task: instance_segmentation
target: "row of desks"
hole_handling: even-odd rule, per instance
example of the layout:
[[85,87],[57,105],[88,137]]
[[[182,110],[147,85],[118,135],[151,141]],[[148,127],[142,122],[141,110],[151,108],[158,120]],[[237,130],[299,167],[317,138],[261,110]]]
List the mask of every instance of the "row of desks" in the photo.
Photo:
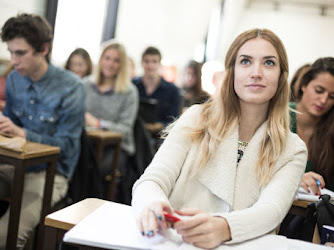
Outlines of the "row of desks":
[[[51,249],[49,250],[57,249],[59,243],[61,243],[64,235],[67,231],[71,229],[87,216],[108,201],[103,200],[94,198],[88,198],[70,206],[50,214],[46,217],[44,222],[46,227],[45,242],[44,249]],[[307,205],[310,202],[304,201],[300,201],[296,200],[293,204],[289,213],[293,213],[293,208],[298,208],[305,213]]]
[[[6,249],[16,249],[16,245],[19,225],[22,198],[26,168],[32,165],[43,163],[47,163],[46,176],[42,206],[40,225],[38,233],[37,249],[43,249],[44,229],[44,219],[50,210],[54,179],[56,170],[57,158],[60,151],[59,147],[50,146],[31,142],[27,142],[26,147],[24,152],[16,152],[0,148],[0,162],[3,163],[12,165],[15,167],[14,174],[12,194],[10,198],[10,212],[6,245]],[[115,173],[118,165],[120,148],[120,144],[123,136],[119,133],[99,130],[100,131],[88,131],[87,134],[96,146],[96,151],[99,163],[102,163],[103,150],[106,145],[113,145],[115,149],[115,152],[112,164],[112,170],[109,185],[107,198],[111,200],[114,198],[116,178]]]
[[[50,210],[55,172],[56,172],[57,157],[60,152],[59,147],[50,146],[31,142],[27,142],[25,151],[21,153],[0,148],[0,163],[9,164],[15,166],[12,195],[10,199],[10,212],[8,230],[6,245],[6,249],[16,249],[16,245],[20,218],[20,214],[26,167],[33,165],[43,163],[47,163],[43,200],[42,205],[40,225],[38,235],[37,249],[43,249],[44,231],[43,221]],[[110,145],[114,147],[114,155],[112,163],[110,175],[108,177],[108,183],[107,199],[113,201],[116,187],[116,176],[121,147],[121,142],[123,135],[120,133],[104,130],[91,130],[86,132],[88,136],[95,145],[97,158],[99,164],[103,163],[102,162],[104,147]],[[153,135],[157,134],[163,127],[161,123],[155,124],[147,124],[148,131]]]

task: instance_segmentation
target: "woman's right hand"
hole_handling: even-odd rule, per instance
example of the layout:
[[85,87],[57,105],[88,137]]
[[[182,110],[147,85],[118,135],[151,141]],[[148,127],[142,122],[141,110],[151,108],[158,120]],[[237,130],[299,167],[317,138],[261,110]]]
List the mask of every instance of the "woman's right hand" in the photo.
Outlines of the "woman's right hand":
[[[310,188],[315,195],[319,195],[321,194],[320,189],[321,187],[321,189],[325,187],[325,182],[322,176],[321,175],[311,171],[310,172],[304,173],[301,184],[301,188],[302,186],[308,193],[310,192],[309,189]],[[320,183],[320,185],[318,185],[316,181],[317,179]]]
[[143,209],[143,210],[140,214],[138,219],[137,222],[138,227],[143,236],[151,237],[155,235],[158,229],[166,229],[172,226],[170,225],[172,224],[167,223],[165,219],[164,218],[163,212],[173,213],[173,210],[167,202],[153,202],[153,203]]

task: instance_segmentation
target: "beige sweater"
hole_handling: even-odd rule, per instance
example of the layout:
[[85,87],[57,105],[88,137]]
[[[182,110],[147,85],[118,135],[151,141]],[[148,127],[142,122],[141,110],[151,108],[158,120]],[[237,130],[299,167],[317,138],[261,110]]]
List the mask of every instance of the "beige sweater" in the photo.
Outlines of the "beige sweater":
[[[259,155],[259,148],[266,131],[267,122],[263,123],[253,136],[241,160],[237,167],[238,131],[237,127],[220,143],[214,155],[200,175],[192,178],[193,160],[197,154],[198,150],[196,145],[190,142],[181,130],[183,126],[191,126],[199,117],[199,105],[194,105],[182,115],[157,153],[152,162],[145,172],[135,184],[133,188],[133,196],[132,205],[137,216],[144,207],[155,201],[160,200],[169,201],[173,209],[190,208],[197,208],[205,212],[226,218],[230,227],[232,240],[225,243],[235,243],[240,242],[273,232],[286,215],[292,203],[302,178],[305,169],[307,157],[307,150],[303,141],[295,134],[289,132],[287,140],[287,147],[274,167],[274,173],[271,180],[267,186],[261,189],[256,177],[255,168]],[[226,202],[230,208],[226,212]]]

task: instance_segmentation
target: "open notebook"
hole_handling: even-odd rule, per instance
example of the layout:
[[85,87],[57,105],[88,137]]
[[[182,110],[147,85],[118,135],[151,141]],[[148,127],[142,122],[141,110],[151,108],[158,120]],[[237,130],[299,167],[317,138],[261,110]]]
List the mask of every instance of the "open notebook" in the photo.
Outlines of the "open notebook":
[[166,237],[158,234],[154,237],[151,238],[143,237],[139,231],[132,211],[132,207],[125,205],[112,202],[107,202],[97,209],[64,235],[64,242],[96,247],[119,249],[162,249],[158,246],[164,245],[168,241],[168,245],[172,245],[171,248],[178,248],[179,244],[184,244],[181,238],[170,236],[172,237]]
[[[307,193],[301,186],[298,190],[296,197],[297,200],[313,201],[317,201],[319,200],[319,196],[314,195],[312,192],[312,191],[309,193]],[[334,192],[325,188],[320,190],[321,192],[321,194],[327,194],[331,196],[332,197],[334,197]]]
[[[182,241],[181,237],[172,229],[166,230],[161,235],[159,234],[150,239],[142,236],[137,228],[131,207],[113,202],[107,202],[97,209],[69,231],[65,235],[63,240],[65,242],[94,247],[110,249],[156,249],[171,250],[175,249],[180,250],[194,250],[200,249]],[[246,241],[242,243],[229,245],[222,245],[215,249],[224,250],[252,250],[257,249],[286,250],[290,249],[311,250],[319,249],[318,247],[311,243],[287,239],[286,237],[272,234],[268,234],[261,237]]]

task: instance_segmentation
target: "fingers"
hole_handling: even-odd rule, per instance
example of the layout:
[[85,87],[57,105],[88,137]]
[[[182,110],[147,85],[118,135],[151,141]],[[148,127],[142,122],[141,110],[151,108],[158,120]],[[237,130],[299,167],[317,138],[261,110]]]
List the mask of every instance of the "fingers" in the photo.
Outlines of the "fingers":
[[[226,230],[222,225],[226,220],[219,217],[213,217],[207,214],[200,214],[195,216],[196,220],[192,221],[192,219],[181,221],[190,226],[195,225],[196,226],[185,228],[178,228],[177,232],[182,235],[183,240],[188,243],[202,248],[211,248],[215,247],[228,238]],[[180,227],[181,222],[177,222],[174,227]]]
[[21,132],[19,127],[14,124],[8,117],[1,116],[0,127],[0,132],[6,133],[15,136],[21,136]]
[[149,209],[147,208],[145,208],[138,221],[138,225],[141,232],[143,236],[151,237],[154,236],[158,228],[158,224],[157,223],[155,214]]
[[[321,195],[320,188],[322,188],[325,186],[325,182],[323,178],[320,174],[315,173],[311,171],[304,174],[303,177],[301,185],[305,190],[309,192],[309,188],[315,195]],[[320,184],[319,186],[317,182],[317,180]]]
[[200,225],[205,223],[208,221],[209,217],[207,214],[198,214],[196,215],[191,217],[174,223],[174,229],[176,229],[178,233],[189,236],[198,234],[203,228],[200,227]]
[[306,183],[302,181],[301,183],[301,187],[308,193],[310,193],[310,192]]
[[180,215],[191,216],[193,216],[202,212],[198,209],[190,208],[185,208],[187,209],[178,210],[174,210],[174,212]]
[[139,217],[137,224],[143,236],[151,237],[155,235],[157,233],[158,229],[165,229],[171,227],[171,225],[166,223],[164,219],[163,212],[164,211],[172,212],[172,208],[170,207],[169,203],[165,202],[156,202],[145,208]]

